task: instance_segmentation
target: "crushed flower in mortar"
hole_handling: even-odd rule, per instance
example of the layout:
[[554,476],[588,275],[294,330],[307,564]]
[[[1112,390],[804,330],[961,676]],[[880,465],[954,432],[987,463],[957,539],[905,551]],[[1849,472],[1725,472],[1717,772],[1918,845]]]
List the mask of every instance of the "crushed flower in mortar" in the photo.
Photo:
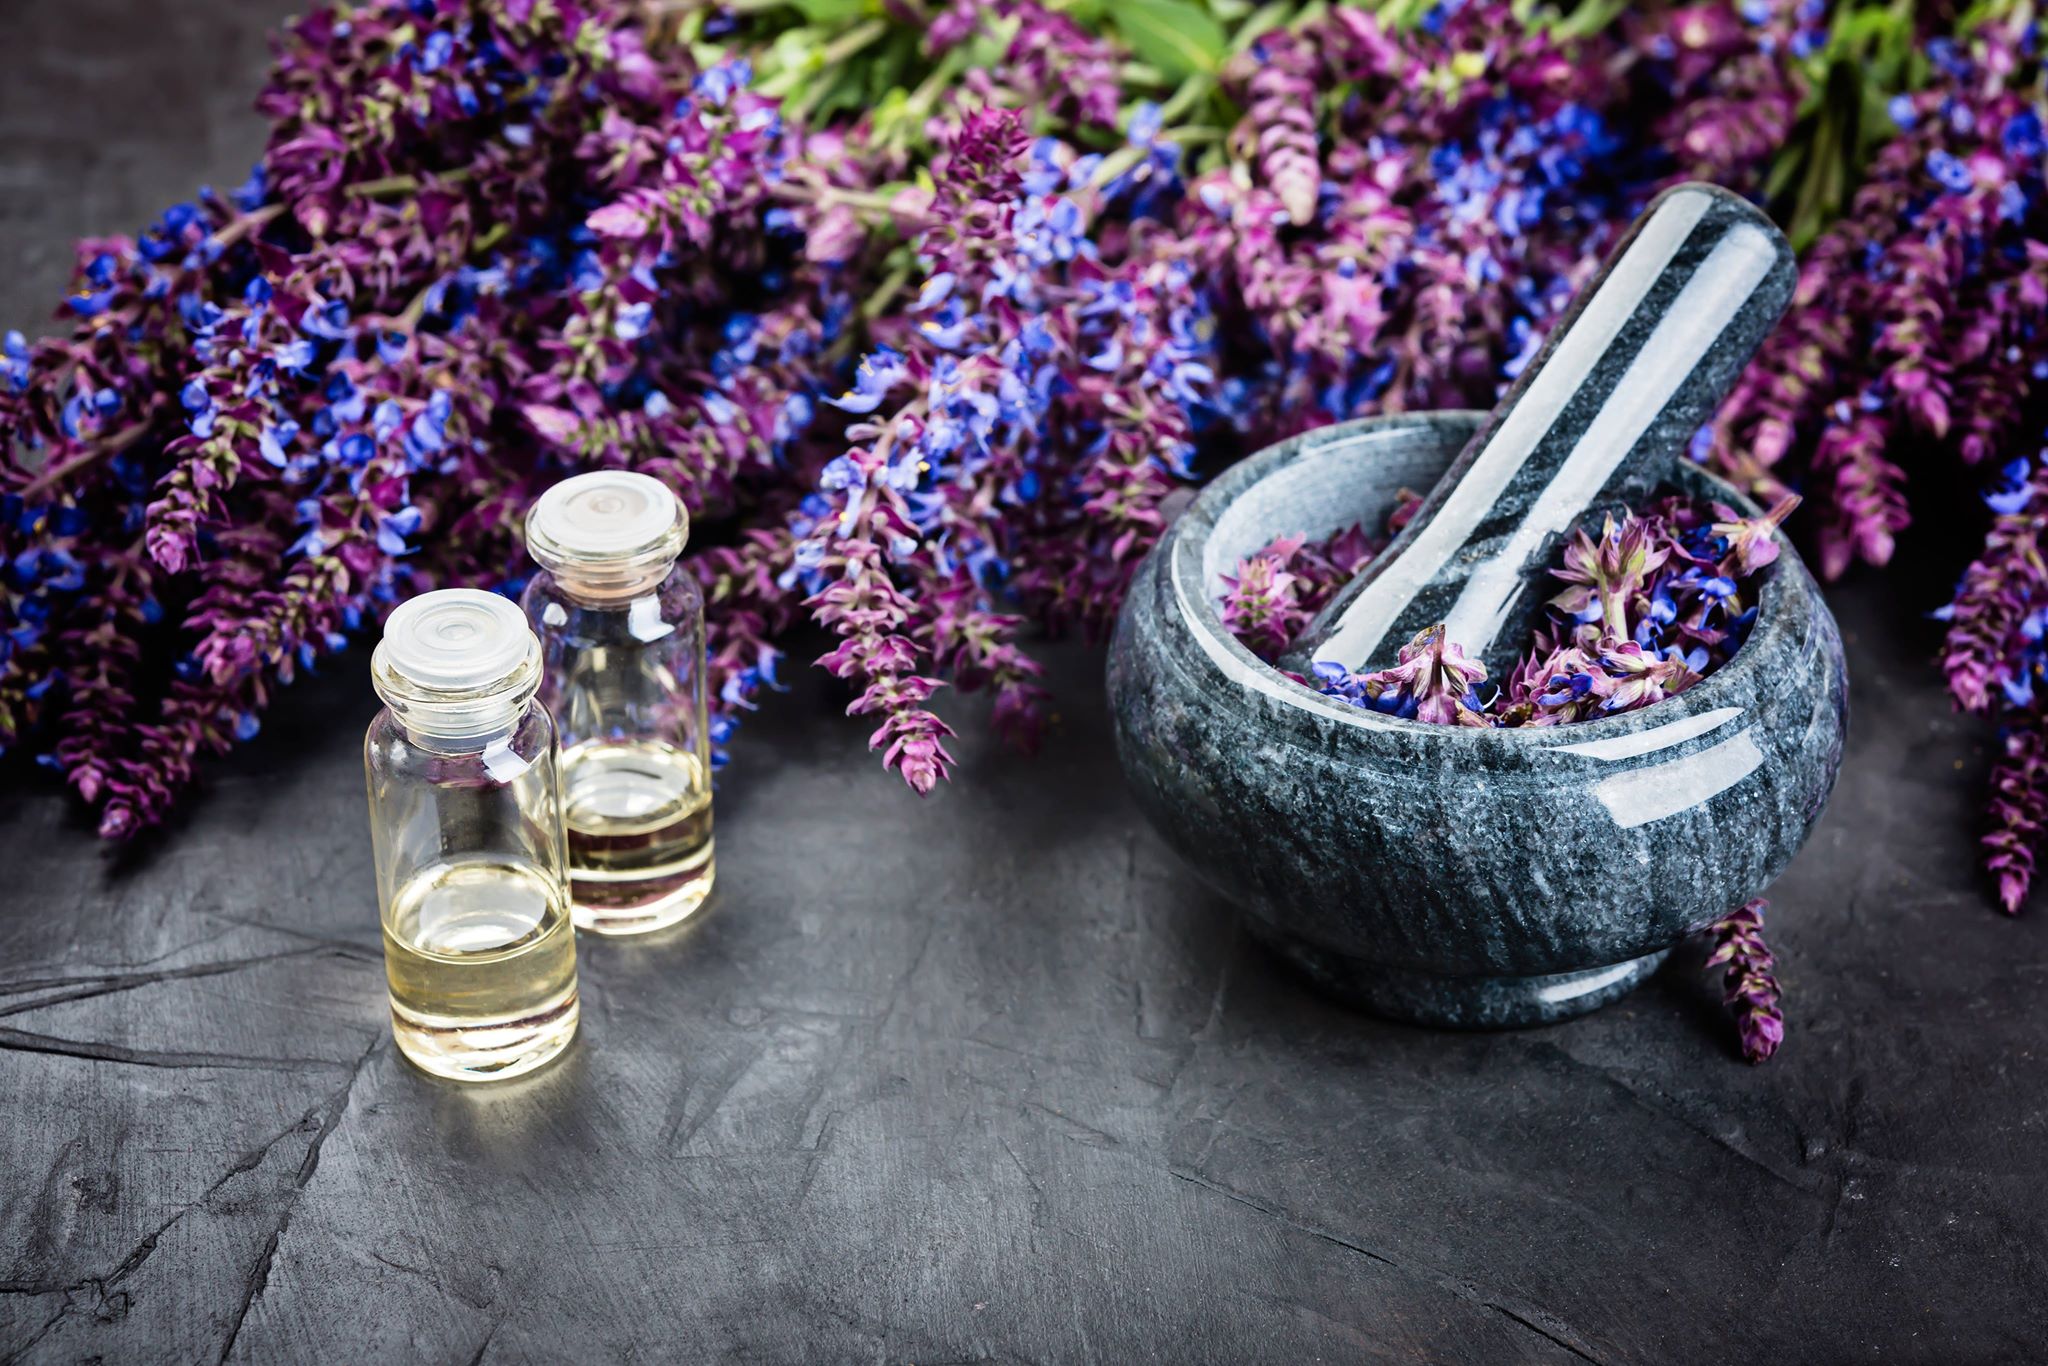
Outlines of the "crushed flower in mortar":
[[[1503,683],[1490,683],[1485,665],[1471,658],[1437,626],[1419,633],[1388,668],[1358,675],[1336,662],[1318,662],[1304,683],[1363,708],[1430,723],[1488,727],[1563,724],[1639,709],[1688,689],[1734,656],[1754,619],[1761,574],[1779,555],[1775,532],[1799,501],[1789,494],[1763,515],[1746,519],[1726,506],[1667,496],[1616,521],[1608,515],[1596,537],[1580,527],[1553,573],[1565,587],[1553,597],[1531,644]],[[1239,564],[1220,601],[1224,623],[1248,648],[1269,661],[1279,656],[1325,601],[1384,547],[1355,525],[1318,542],[1299,534],[1277,538]],[[1403,490],[1389,519],[1389,535],[1398,533],[1420,500]]]

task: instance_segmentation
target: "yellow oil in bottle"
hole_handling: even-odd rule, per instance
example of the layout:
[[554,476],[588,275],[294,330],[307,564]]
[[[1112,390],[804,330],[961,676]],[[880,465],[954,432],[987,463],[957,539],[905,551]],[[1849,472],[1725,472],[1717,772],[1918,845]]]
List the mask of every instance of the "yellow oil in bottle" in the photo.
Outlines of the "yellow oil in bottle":
[[537,1068],[564,1048],[576,1032],[578,1012],[572,920],[560,886],[539,867],[512,860],[480,859],[428,865],[396,891],[384,926],[385,952],[395,1039],[403,1053],[428,1072],[461,1080],[500,1079]]
[[580,743],[563,751],[561,784],[568,843],[570,890],[577,927],[607,934],[644,933],[677,923],[696,911],[709,895],[715,875],[710,783],[707,771],[695,754],[658,741],[598,741]]

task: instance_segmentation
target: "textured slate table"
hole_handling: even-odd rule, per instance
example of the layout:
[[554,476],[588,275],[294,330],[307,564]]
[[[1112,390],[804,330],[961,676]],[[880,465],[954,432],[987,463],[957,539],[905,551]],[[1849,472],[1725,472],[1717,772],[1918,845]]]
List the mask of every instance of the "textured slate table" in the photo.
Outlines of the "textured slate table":
[[[41,1360],[1099,1360],[1793,1361],[2030,1359],[2048,1344],[2043,999],[2048,915],[2007,922],[1989,910],[1971,858],[1985,737],[1950,715],[1927,667],[1929,631],[1872,584],[1840,595],[1858,708],[1842,787],[1818,836],[1779,887],[1773,923],[1790,993],[1791,1042],[1768,1068],[1740,1065],[1695,954],[1607,1013],[1551,1030],[1492,1036],[1437,1035],[1356,1017],[1302,994],[1140,826],[1110,761],[1094,653],[1057,655],[1062,717],[1040,759],[1010,762],[961,705],[963,778],[922,805],[876,769],[831,693],[810,677],[747,732],[719,801],[721,890],[711,919],[666,943],[584,945],[585,1032],[570,1056],[531,1080],[474,1092],[428,1081],[392,1054],[384,1018],[357,743],[372,706],[359,659],[293,694],[164,839],[109,854],[41,776],[5,769],[0,833],[0,1357]],[[0,86],[0,317],[28,325],[58,293],[69,237],[137,225],[198,179],[238,180],[260,136],[244,109],[277,0],[171,5],[69,0],[13,15]]]

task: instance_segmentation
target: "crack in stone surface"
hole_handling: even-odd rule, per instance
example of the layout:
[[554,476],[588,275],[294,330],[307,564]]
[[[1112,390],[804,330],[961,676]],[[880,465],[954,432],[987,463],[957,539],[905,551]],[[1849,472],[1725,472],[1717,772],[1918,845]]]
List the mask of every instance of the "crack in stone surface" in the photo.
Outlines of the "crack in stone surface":
[[1685,1113],[1668,1093],[1652,1088],[1647,1094],[1630,1080],[1599,1064],[1582,1059],[1554,1044],[1545,1042],[1531,1045],[1532,1054],[1561,1062],[1572,1069],[1591,1074],[1632,1103],[1653,1115],[1675,1123],[1704,1139],[1775,1181],[1807,1197],[1822,1200],[1827,1199],[1825,1191],[1800,1182],[1724,1136],[1698,1123]]
[[13,996],[31,992],[76,987],[81,989],[0,1007],[0,1016],[29,1012],[57,1004],[115,994],[165,982],[225,975],[255,966],[325,953],[346,958],[337,945],[321,944],[270,954],[164,970],[83,975],[64,978],[29,979],[0,983],[0,995]]
[[241,1069],[297,1071],[348,1066],[334,1059],[295,1057],[266,1058],[246,1055],[133,1049],[126,1046],[64,1039],[0,1027],[0,1051],[41,1054],[144,1067],[178,1069]]
[[113,1270],[101,1276],[89,1276],[70,1283],[53,1283],[39,1289],[23,1289],[23,1293],[63,1293],[68,1298],[36,1336],[18,1350],[23,1355],[70,1313],[75,1304],[75,1296],[90,1288],[99,1302],[105,1303],[110,1291],[124,1282],[150,1259],[167,1233],[194,1211],[205,1207],[234,1179],[257,1169],[279,1143],[307,1129],[319,1107],[312,1107],[294,1123],[243,1154],[196,1199],[185,1204],[143,1238]]
[[1599,1365],[1598,1359],[1560,1334],[1573,1331],[1554,1315],[1537,1309],[1554,1327],[1546,1328],[1523,1313],[1510,1308],[1460,1278],[1435,1270],[1414,1268],[1351,1240],[1295,1218],[1283,1210],[1264,1201],[1191,1172],[1170,1168],[1166,1172],[1176,1179],[1224,1197],[1289,1228],[1364,1257],[1408,1278],[1434,1287],[1462,1301],[1503,1316],[1573,1354],[1576,1358]]
[[[339,1126],[349,1104],[355,1085],[388,1036],[381,1033],[374,1035],[340,1087],[326,1102],[326,1113],[307,1150],[270,1237],[245,1282],[243,1294],[218,1357],[220,1364],[228,1361],[249,1312],[267,1284],[277,1249],[301,1197],[317,1170],[322,1147]],[[316,1107],[301,1122],[302,1127],[320,1107]]]

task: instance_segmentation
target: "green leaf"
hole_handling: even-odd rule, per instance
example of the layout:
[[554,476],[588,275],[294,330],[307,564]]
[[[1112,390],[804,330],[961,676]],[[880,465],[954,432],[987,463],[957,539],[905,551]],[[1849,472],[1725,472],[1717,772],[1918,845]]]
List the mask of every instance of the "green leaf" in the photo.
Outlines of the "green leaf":
[[839,24],[848,22],[862,15],[866,8],[866,0],[790,0],[794,7],[800,11],[808,22],[816,24]]
[[1207,10],[1186,0],[1120,0],[1114,8],[1114,20],[1118,33],[1136,56],[1175,82],[1194,74],[1215,72],[1227,49],[1225,33]]

